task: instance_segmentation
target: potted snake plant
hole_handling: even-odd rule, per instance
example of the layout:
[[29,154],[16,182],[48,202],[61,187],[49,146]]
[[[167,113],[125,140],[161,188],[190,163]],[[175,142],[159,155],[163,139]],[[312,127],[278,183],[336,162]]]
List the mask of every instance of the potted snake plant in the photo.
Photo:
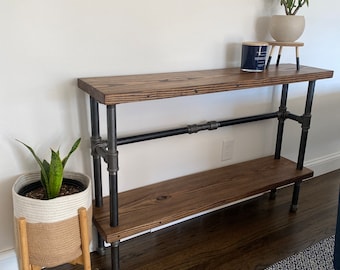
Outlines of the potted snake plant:
[[280,5],[283,6],[285,15],[272,15],[270,23],[270,34],[276,41],[281,42],[293,42],[300,38],[304,31],[305,27],[305,17],[301,15],[296,15],[301,8],[305,6],[309,6],[309,0],[280,0]]
[[24,264],[22,247],[18,228],[19,220],[25,219],[25,228],[27,231],[27,237],[23,240],[27,242],[29,266],[33,269],[37,269],[41,267],[54,267],[65,263],[74,262],[78,262],[82,263],[81,259],[84,254],[84,250],[82,246],[81,231],[78,214],[79,209],[86,209],[87,220],[86,224],[89,241],[91,237],[92,204],[90,178],[84,174],[72,172],[64,171],[65,166],[70,156],[78,147],[80,143],[80,138],[74,142],[74,143],[67,155],[62,159],[60,155],[60,151],[51,149],[51,158],[50,162],[40,159],[32,148],[26,144],[20,141],[29,151],[39,166],[40,171],[21,175],[16,181],[12,188],[13,203],[17,237],[16,236],[18,258],[21,269],[26,269],[21,265]]

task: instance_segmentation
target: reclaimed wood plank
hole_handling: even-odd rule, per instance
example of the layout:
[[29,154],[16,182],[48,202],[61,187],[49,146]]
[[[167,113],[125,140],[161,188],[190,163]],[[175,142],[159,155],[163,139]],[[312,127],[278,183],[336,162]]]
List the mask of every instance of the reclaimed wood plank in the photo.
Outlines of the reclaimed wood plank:
[[303,66],[297,72],[295,64],[282,64],[278,67],[270,65],[269,69],[259,73],[243,72],[238,68],[234,68],[181,72],[150,74],[115,76],[84,78],[78,79],[78,87],[94,98],[100,103],[109,105],[132,102],[196,95],[227,91],[276,85],[315,80],[330,78],[333,76],[333,71],[318,68]]
[[104,198],[104,206],[100,208],[94,208],[94,222],[97,228],[104,240],[111,243],[121,239],[180,219],[189,216],[255,195],[282,186],[311,177],[314,173],[306,168],[299,170],[296,169],[296,163],[284,158],[278,160],[271,156],[261,158],[211,170],[177,178],[120,193],[119,194],[119,226],[115,227],[110,227],[109,223],[109,197]]

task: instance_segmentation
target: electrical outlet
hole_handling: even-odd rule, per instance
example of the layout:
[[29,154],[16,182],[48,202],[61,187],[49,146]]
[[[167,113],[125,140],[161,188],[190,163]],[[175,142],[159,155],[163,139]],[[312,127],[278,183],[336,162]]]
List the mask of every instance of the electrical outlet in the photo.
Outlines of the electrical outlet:
[[222,150],[221,161],[225,161],[230,160],[233,158],[234,144],[234,140],[224,140],[222,143]]

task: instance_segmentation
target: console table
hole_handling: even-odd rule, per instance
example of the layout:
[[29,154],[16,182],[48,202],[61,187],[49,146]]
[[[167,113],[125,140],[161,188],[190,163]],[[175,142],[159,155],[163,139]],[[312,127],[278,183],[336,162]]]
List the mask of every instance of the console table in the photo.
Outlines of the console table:
[[[314,175],[310,169],[303,167],[308,131],[310,127],[312,104],[316,80],[333,77],[333,71],[311,67],[301,66],[299,70],[292,64],[283,64],[279,66],[271,66],[262,73],[246,73],[237,68],[154,74],[85,78],[78,79],[78,87],[90,95],[91,119],[91,142],[95,188],[94,223],[98,231],[98,252],[104,252],[104,240],[111,244],[111,255],[112,269],[119,270],[119,243],[121,239],[170,222],[264,192],[270,191],[270,197],[275,198],[276,188],[294,182],[291,211],[295,212],[297,208],[300,185],[303,180]],[[273,118],[278,118],[278,126],[275,153],[271,156],[245,161],[241,163],[184,176],[124,192],[119,193],[117,188],[118,174],[118,154],[117,147],[120,145],[188,133],[194,133],[204,130],[213,130],[218,128]],[[193,125],[121,138],[117,138],[116,113],[116,106],[122,103],[135,102],[184,96],[189,96],[269,86],[282,85],[281,101],[278,111],[238,118]],[[285,119],[290,119],[301,124],[302,129],[297,163],[280,156]],[[306,101],[303,115],[297,115],[287,111],[288,87],[290,83],[307,82]],[[107,121],[107,140],[102,140],[99,130],[99,103],[106,105]],[[103,198],[102,191],[101,157],[106,162],[109,176],[110,196]]]

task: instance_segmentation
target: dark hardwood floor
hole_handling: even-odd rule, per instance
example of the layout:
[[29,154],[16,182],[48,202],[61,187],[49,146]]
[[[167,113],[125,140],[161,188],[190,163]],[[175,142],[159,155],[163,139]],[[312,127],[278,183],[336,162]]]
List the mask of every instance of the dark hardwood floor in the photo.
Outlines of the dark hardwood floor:
[[[159,270],[170,269],[174,270],[193,269],[231,270],[262,269],[319,241],[335,233],[336,218],[340,177],[340,170],[332,172],[306,181],[302,183],[298,211],[294,214],[289,212],[290,203],[292,194],[292,186],[279,190],[275,200],[269,200],[267,194],[179,224],[123,242],[120,247],[120,265],[122,270],[154,269]],[[109,248],[106,256],[99,256],[94,252],[91,257],[93,270],[111,269],[109,252]],[[55,268],[49,268],[55,270],[81,270],[82,266],[63,265]]]

